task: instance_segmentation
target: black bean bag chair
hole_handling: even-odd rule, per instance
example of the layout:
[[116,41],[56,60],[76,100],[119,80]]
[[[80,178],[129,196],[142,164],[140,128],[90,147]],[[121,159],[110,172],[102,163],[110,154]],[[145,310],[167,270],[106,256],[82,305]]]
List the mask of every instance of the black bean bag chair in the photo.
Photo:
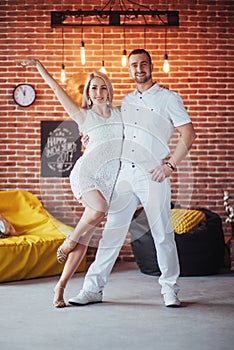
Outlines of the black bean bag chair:
[[[197,276],[210,275],[218,273],[219,269],[224,266],[225,245],[221,219],[217,214],[207,209],[199,208],[199,210],[205,213],[206,219],[204,220],[193,229],[191,231],[181,234],[175,233],[175,237],[180,265],[180,276]],[[143,209],[139,209],[135,214],[129,229],[131,236],[131,245],[135,259],[142,273],[153,275],[160,275],[160,270],[157,261],[157,256],[154,243],[145,213]]]

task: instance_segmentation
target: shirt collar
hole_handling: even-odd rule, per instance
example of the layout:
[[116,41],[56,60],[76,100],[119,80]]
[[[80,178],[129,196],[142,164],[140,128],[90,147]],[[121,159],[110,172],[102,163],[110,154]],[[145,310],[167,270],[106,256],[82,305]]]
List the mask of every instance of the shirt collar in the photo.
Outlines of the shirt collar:
[[134,93],[136,96],[139,95],[150,94],[154,94],[158,89],[159,91],[159,86],[155,81],[151,87],[142,93],[140,93],[137,89],[137,87],[134,91]]

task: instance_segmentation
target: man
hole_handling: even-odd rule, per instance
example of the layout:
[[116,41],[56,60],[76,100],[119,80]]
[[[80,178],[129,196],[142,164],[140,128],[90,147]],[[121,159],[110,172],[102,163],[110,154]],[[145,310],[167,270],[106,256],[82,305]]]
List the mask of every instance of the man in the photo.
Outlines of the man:
[[[152,71],[153,67],[149,53],[142,49],[132,50],[129,56],[129,73],[136,83],[136,90],[123,97],[122,111],[124,127],[124,135],[123,150],[121,160],[122,165],[115,188],[103,235],[100,241],[95,260],[89,268],[84,281],[83,288],[76,297],[69,299],[69,303],[75,305],[83,305],[102,301],[102,292],[124,241],[135,210],[140,203],[144,207],[156,248],[158,262],[161,272],[159,280],[165,306],[180,306],[178,295],[179,288],[177,282],[179,275],[179,265],[177,251],[174,239],[174,234],[170,218],[170,211],[171,193],[169,177],[176,167],[189,151],[195,138],[195,133],[190,119],[186,111],[180,96],[176,93],[160,87],[152,81]],[[168,144],[175,128],[176,128],[180,136],[174,152],[168,159],[170,153]]]

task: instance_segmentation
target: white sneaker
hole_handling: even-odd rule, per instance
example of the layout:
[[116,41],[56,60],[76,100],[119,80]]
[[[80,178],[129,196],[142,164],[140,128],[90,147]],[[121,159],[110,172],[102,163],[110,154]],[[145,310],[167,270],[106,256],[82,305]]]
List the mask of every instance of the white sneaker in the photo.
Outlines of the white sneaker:
[[102,292],[97,293],[86,291],[82,289],[81,290],[77,296],[68,300],[68,303],[74,305],[85,305],[95,303],[101,303],[102,301]]
[[179,307],[181,305],[180,301],[177,296],[175,292],[174,291],[170,291],[164,294],[163,295],[164,299],[164,303],[166,307]]

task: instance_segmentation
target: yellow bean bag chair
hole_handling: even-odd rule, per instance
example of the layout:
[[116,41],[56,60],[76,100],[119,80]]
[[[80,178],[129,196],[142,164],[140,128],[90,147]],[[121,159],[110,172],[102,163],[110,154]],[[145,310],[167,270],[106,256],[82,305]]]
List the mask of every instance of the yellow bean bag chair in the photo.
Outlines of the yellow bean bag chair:
[[[0,282],[12,281],[57,275],[62,272],[63,266],[57,262],[57,258],[56,253],[59,246],[63,241],[66,235],[72,232],[73,228],[64,224],[49,214],[43,206],[39,199],[31,193],[23,190],[12,190],[8,191],[0,191],[0,213],[3,217],[3,220],[7,220],[14,226],[15,233],[6,236],[2,235],[0,239]],[[85,267],[86,259],[84,258],[77,271],[79,272],[84,271]]]

